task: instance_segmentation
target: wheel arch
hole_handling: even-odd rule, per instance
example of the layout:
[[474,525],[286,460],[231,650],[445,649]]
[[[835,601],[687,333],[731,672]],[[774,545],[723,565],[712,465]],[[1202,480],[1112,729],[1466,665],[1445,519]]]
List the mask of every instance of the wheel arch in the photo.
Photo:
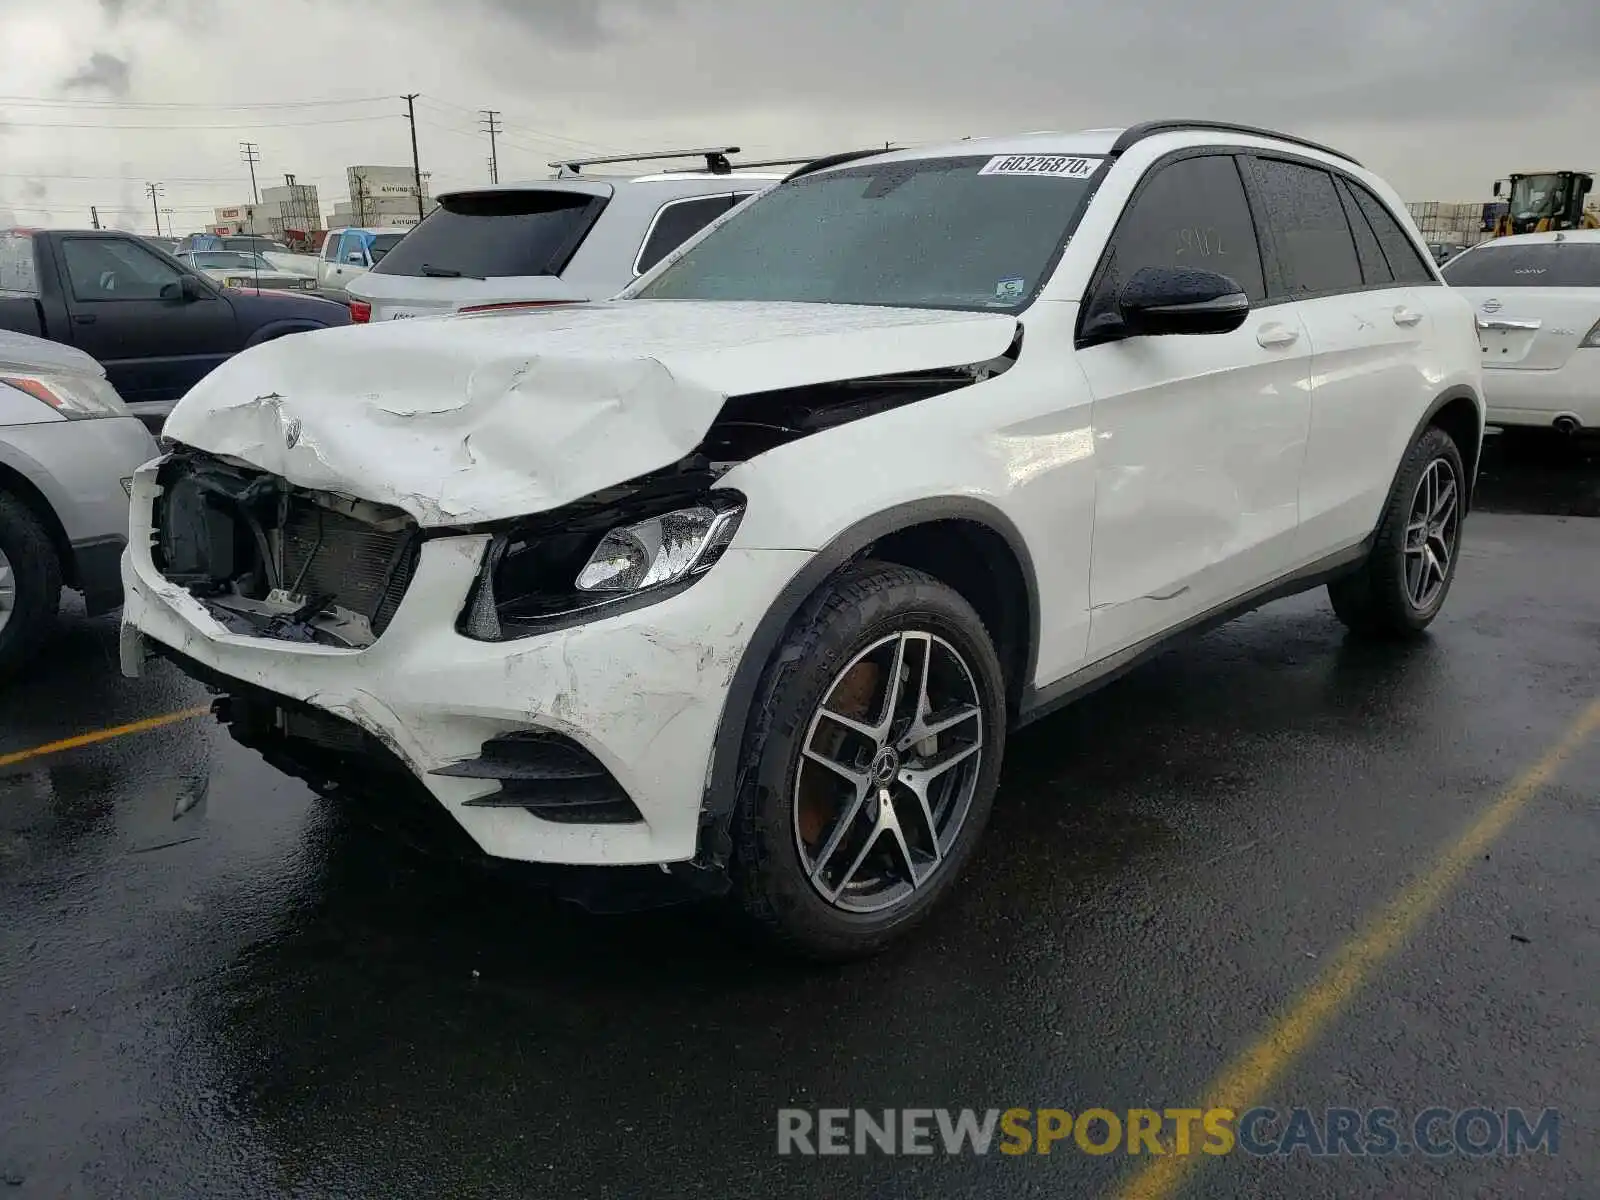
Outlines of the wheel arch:
[[264,325],[254,331],[246,341],[243,347],[247,349],[292,333],[307,332],[331,327],[308,318],[287,318]]
[[1469,386],[1457,386],[1440,393],[1427,408],[1415,427],[1401,455],[1401,464],[1397,466],[1391,489],[1398,480],[1406,452],[1429,427],[1438,426],[1451,436],[1462,456],[1466,479],[1465,510],[1469,511],[1474,498],[1485,423],[1480,397]]
[[1039,637],[1040,610],[1035,569],[1025,540],[1012,521],[996,505],[976,497],[940,496],[900,504],[856,523],[837,535],[796,574],[758,624],[731,678],[713,747],[705,786],[695,867],[724,878],[731,849],[729,826],[742,775],[744,745],[759,683],[774,652],[806,604],[841,570],[865,557],[877,558],[926,571],[963,596],[985,622],[1005,670],[1008,711],[1013,718],[1033,675]]
[[26,475],[0,460],[0,493],[13,496],[34,515],[49,538],[55,551],[64,582],[71,587],[77,587],[75,557],[70,540],[49,499]]

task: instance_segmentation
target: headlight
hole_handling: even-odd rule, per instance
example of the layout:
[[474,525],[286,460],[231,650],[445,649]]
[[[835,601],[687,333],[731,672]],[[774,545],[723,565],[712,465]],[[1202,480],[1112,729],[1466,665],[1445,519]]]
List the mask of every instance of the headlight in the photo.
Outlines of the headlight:
[[125,403],[107,379],[97,376],[36,373],[25,375],[0,376],[0,383],[28,394],[70,419],[78,419],[129,415]]
[[742,510],[717,511],[709,507],[699,506],[669,513],[635,524],[613,530],[606,534],[575,581],[579,591],[603,593],[627,593],[676,582],[699,570],[707,569],[733,539]]
[[226,285],[230,287],[241,288],[248,288],[253,286],[253,279],[242,277],[229,277],[226,281]]
[[661,599],[682,589],[711,569],[731,543],[744,513],[743,498],[732,492],[716,492],[694,504],[624,524],[592,522],[594,518],[580,512],[563,521],[531,523],[528,531],[501,534],[494,540],[457,628],[471,638],[494,641],[533,635],[551,627],[599,617],[621,607]]

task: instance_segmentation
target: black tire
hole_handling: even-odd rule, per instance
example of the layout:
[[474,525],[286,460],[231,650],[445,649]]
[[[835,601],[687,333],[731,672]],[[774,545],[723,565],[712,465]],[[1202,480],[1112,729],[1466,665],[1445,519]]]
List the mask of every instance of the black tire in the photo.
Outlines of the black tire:
[[59,608],[62,583],[60,562],[51,539],[34,513],[14,496],[0,492],[0,550],[12,569],[15,588],[14,606],[0,633],[0,679],[14,674],[40,650],[53,629]]
[[[1432,425],[1409,448],[1387,502],[1372,551],[1358,571],[1329,583],[1328,592],[1336,615],[1352,632],[1376,638],[1405,638],[1420,635],[1438,615],[1449,592],[1459,560],[1460,532],[1466,509],[1467,479],[1458,447],[1447,432]],[[1414,601],[1407,578],[1406,531],[1424,474],[1442,461],[1456,486],[1455,523],[1442,585],[1423,604]]]
[[[873,954],[918,923],[960,875],[987,823],[1004,753],[1006,715],[1002,669],[981,619],[961,596],[923,571],[868,560],[846,569],[811,599],[795,621],[763,675],[743,751],[742,783],[733,818],[735,896],[760,932],[788,952],[820,961],[841,961]],[[982,744],[978,765],[965,777],[972,789],[964,817],[940,863],[900,903],[875,913],[848,912],[830,903],[811,883],[797,845],[801,835],[796,783],[802,751],[818,706],[844,684],[834,682],[857,656],[901,630],[933,634],[961,657],[981,716]]]

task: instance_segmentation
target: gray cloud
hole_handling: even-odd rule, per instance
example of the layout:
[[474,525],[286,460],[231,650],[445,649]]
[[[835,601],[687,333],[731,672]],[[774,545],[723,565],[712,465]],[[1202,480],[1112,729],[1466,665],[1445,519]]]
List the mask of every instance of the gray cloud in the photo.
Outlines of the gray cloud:
[[[997,117],[1070,127],[1158,115],[1205,115],[1287,122],[1466,120],[1481,114],[1487,84],[1501,100],[1517,83],[1535,87],[1543,100],[1574,87],[1593,87],[1593,54],[1600,45],[1600,6],[1578,0],[1546,0],[1536,20],[1506,22],[1502,5],[1486,0],[1416,0],[1405,6],[1374,0],[1315,5],[1264,5],[1258,0],[1215,0],[1199,7],[1181,0],[1123,0],[1116,4],[1053,0],[816,0],[803,6],[788,0],[680,0],[672,7],[587,0],[473,0],[492,17],[496,56],[507,79],[527,80],[532,66],[541,86],[586,85],[609,108],[640,104],[689,110],[758,104],[933,112],[983,125]],[[579,45],[596,53],[588,58],[531,53],[530,44]],[[597,76],[595,59],[603,56],[609,68]]]
[[129,95],[131,82],[131,67],[129,61],[108,52],[94,51],[86,64],[61,84],[61,91],[102,91],[114,98],[125,98]]
[[21,197],[24,202],[39,203],[44,201],[48,198],[49,192],[48,186],[41,180],[35,179],[27,179],[22,184],[20,190]]
[[129,0],[98,0],[99,5],[111,21],[118,21],[128,7]]

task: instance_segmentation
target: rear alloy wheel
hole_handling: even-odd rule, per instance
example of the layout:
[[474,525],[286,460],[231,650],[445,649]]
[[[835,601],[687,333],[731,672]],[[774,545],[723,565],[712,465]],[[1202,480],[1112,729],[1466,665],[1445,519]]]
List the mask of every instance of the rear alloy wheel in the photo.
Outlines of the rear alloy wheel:
[[868,561],[843,573],[802,611],[767,670],[746,745],[747,772],[734,817],[735,879],[746,912],[773,938],[811,958],[840,959],[870,954],[917,921],[962,871],[987,821],[1003,754],[1005,710],[999,664],[981,620],[957,593],[920,571]]
[[1381,637],[1409,636],[1422,632],[1440,612],[1457,567],[1467,495],[1462,459],[1452,438],[1441,428],[1431,427],[1411,446],[1394,487],[1369,558],[1355,573],[1329,584],[1329,595],[1337,615],[1354,632]]

